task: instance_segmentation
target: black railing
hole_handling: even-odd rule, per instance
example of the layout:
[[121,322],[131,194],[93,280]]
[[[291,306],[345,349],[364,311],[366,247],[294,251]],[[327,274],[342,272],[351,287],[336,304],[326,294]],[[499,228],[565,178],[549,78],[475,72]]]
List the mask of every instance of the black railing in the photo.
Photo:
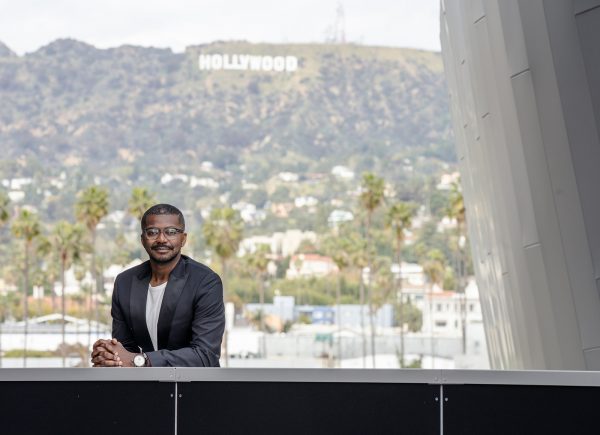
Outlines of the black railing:
[[128,369],[0,369],[0,431],[4,434],[178,434],[310,434],[317,433],[364,434],[387,433],[429,434],[598,433],[598,409],[600,396],[600,372],[524,372],[428,370],[280,369],[200,369],[162,368]]

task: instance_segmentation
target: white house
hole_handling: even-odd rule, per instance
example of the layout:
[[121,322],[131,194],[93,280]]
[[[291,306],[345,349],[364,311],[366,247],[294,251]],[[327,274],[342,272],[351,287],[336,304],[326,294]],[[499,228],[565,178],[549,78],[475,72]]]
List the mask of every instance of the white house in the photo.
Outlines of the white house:
[[461,305],[464,305],[467,326],[473,323],[482,323],[482,318],[481,305],[480,305],[477,286],[474,280],[470,280],[465,290],[464,294],[457,293],[453,291],[443,291],[436,287],[433,292],[424,294],[422,303],[423,319],[423,326],[422,331],[430,334],[432,330],[435,335],[460,335],[461,331]]
[[335,227],[345,222],[349,222],[353,220],[354,216],[352,212],[340,209],[336,209],[331,212],[328,218],[328,223],[330,227]]
[[339,165],[337,165],[332,168],[331,173],[331,174],[340,179],[351,180],[353,179],[355,175],[353,171],[349,168],[345,166]]
[[269,236],[263,235],[246,238],[241,241],[238,253],[238,256],[242,256],[249,252],[255,252],[259,245],[263,244],[270,245],[271,253],[277,255],[284,257],[290,256],[296,252],[303,241],[308,241],[315,244],[317,238],[316,233],[309,231],[303,231],[296,229],[292,229],[284,232],[276,232]]
[[300,254],[296,255],[293,255],[290,261],[289,267],[286,273],[286,278],[291,279],[302,277],[320,277],[336,273],[339,271],[337,266],[331,258],[317,254]]

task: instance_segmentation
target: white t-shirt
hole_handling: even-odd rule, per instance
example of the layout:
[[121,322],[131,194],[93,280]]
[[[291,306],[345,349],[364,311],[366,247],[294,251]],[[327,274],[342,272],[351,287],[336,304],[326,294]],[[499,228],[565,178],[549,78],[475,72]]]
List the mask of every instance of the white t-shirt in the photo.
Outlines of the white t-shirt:
[[153,344],[154,350],[158,350],[157,325],[165,289],[167,285],[167,281],[159,286],[153,287],[149,284],[148,290],[148,294],[146,306],[146,321],[148,330]]

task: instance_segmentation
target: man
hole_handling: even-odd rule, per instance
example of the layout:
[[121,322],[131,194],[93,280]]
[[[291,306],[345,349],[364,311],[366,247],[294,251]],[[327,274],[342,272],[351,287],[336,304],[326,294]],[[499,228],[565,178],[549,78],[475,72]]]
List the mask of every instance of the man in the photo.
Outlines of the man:
[[147,210],[141,220],[141,242],[149,256],[149,260],[118,275],[115,281],[112,299],[112,340],[99,340],[94,344],[91,357],[94,367],[106,367],[219,366],[220,347],[225,325],[222,282],[219,276],[209,268],[180,253],[187,238],[184,218],[180,210],[169,204],[158,204]]

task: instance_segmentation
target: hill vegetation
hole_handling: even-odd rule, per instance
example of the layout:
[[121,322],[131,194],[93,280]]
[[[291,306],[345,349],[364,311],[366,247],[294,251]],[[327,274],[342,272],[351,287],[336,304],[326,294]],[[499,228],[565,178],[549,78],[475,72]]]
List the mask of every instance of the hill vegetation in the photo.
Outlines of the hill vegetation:
[[[415,50],[344,45],[296,45],[252,44],[245,42],[221,42],[188,48],[185,53],[174,53],[170,50],[127,46],[102,50],[81,42],[67,39],[57,41],[23,56],[15,56],[4,44],[0,46],[0,145],[5,161],[20,162],[18,166],[4,165],[5,176],[31,176],[37,163],[48,170],[80,166],[88,174],[109,177],[123,170],[133,181],[149,168],[158,171],[194,172],[202,161],[209,160],[221,169],[233,169],[244,163],[259,164],[277,170],[319,172],[335,163],[346,162],[358,170],[377,170],[390,179],[400,179],[402,159],[417,155],[453,162],[454,156],[450,133],[448,104],[440,56],[436,53]],[[300,68],[292,73],[241,71],[200,71],[197,64],[198,53],[238,53],[298,56]],[[253,175],[268,177],[269,171]]]

